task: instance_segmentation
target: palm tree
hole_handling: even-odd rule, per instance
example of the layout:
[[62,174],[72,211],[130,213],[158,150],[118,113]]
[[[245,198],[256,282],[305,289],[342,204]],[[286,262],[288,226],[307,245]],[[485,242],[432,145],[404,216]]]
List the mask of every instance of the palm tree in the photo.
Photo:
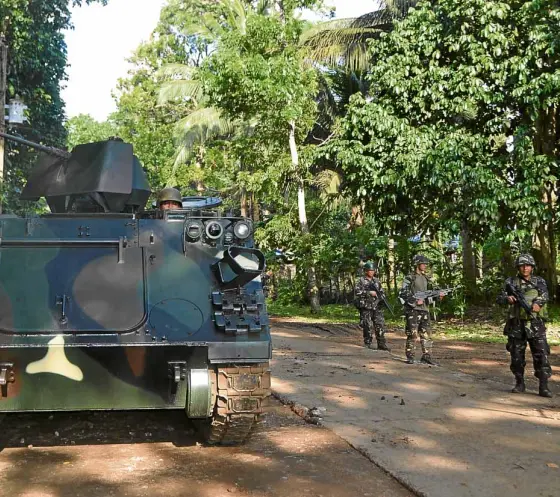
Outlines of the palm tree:
[[352,71],[361,71],[366,70],[369,64],[367,53],[368,40],[377,37],[382,33],[390,30],[396,20],[403,18],[418,0],[382,0],[382,8],[356,18],[338,19],[318,24],[312,27],[302,35],[301,43],[308,51],[307,56],[311,61],[331,67],[343,66]]
[[[173,177],[178,167],[189,162],[196,155],[204,152],[204,147],[206,143],[218,137],[227,137],[234,133],[240,124],[224,117],[219,109],[209,105],[207,97],[203,93],[201,83],[196,74],[197,68],[182,64],[166,64],[160,69],[159,74],[166,81],[161,85],[158,100],[160,104],[179,99],[191,101],[193,105],[190,113],[177,122],[174,137],[177,147],[173,169]],[[221,0],[210,5],[207,11],[203,13],[201,17],[197,17],[196,22],[186,28],[189,35],[195,35],[205,39],[210,47],[214,46],[228,31],[235,30],[244,33],[246,29],[247,7],[243,0]],[[257,11],[269,8],[269,0],[260,0],[256,7]]]
[[197,78],[194,68],[180,64],[168,64],[161,68],[158,75],[169,79],[161,85],[159,94],[158,103],[163,104],[178,99],[192,101],[192,111],[176,123],[175,138],[177,145],[173,171],[174,174],[178,167],[192,159],[198,149],[204,147],[205,143],[219,136],[228,136],[234,131],[236,124],[222,116],[219,109],[208,105],[207,99],[202,90],[201,83]]

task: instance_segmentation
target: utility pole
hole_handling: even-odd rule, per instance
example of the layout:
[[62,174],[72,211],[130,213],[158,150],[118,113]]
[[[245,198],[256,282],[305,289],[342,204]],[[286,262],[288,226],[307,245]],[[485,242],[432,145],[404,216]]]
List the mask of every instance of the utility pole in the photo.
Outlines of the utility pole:
[[[0,131],[5,131],[5,108],[7,88],[7,53],[8,51],[4,36],[2,32],[0,32]],[[4,157],[5,153],[4,146],[4,141],[3,137],[0,137],[0,214],[2,214],[3,192],[4,170]]]

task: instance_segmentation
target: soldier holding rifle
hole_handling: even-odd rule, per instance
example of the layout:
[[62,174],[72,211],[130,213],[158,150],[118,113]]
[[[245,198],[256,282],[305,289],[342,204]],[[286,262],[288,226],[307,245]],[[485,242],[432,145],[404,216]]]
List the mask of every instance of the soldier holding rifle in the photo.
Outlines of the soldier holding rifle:
[[509,309],[504,334],[509,338],[506,347],[511,357],[510,369],[515,377],[516,383],[511,392],[516,393],[521,393],[525,392],[524,371],[526,363],[525,353],[528,342],[533,358],[534,374],[539,380],[539,396],[550,398],[552,394],[548,387],[548,378],[553,374],[547,357],[550,352],[546,336],[547,302],[549,298],[547,284],[543,278],[532,275],[535,265],[534,258],[528,254],[522,254],[516,259],[517,275],[506,280],[504,287],[497,299],[497,303],[501,305],[508,305]]
[[399,297],[405,308],[405,330],[407,338],[405,351],[408,364],[414,364],[415,346],[416,337],[419,336],[422,349],[421,362],[432,365],[436,365],[431,356],[432,341],[429,326],[430,322],[427,302],[435,297],[441,299],[453,289],[439,290],[430,288],[432,284],[431,279],[425,273],[430,260],[423,255],[417,255],[412,259],[416,270],[404,279],[403,284],[399,293]]
[[364,275],[357,282],[355,288],[355,304],[360,312],[360,325],[363,330],[364,343],[367,348],[374,349],[372,343],[374,330],[377,343],[377,350],[381,350],[390,351],[386,343],[385,335],[386,330],[383,312],[380,308],[381,302],[390,309],[379,280],[375,275],[377,268],[374,262],[368,261],[363,265]]

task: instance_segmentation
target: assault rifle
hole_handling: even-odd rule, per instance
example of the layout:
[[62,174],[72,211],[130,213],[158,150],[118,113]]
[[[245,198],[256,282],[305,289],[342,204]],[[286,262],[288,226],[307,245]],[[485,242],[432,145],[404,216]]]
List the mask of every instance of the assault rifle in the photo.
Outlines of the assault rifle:
[[369,286],[367,291],[374,291],[377,293],[377,297],[372,297],[368,294],[365,298],[379,299],[394,317],[395,316],[392,308],[387,299],[384,290],[380,286],[378,287],[372,280]]
[[527,312],[528,315],[532,317],[533,313],[532,305],[527,301],[523,293],[517,288],[508,281],[506,284],[506,291],[508,295],[512,296],[516,299],[516,303]]
[[445,297],[460,287],[453,287],[451,288],[446,288],[437,290],[433,290],[418,292],[412,295],[416,301],[421,300],[425,302],[433,301],[434,298],[439,298],[442,293]]
[[386,297],[386,295],[384,291],[381,287],[377,288],[376,285],[373,285],[381,302],[382,302],[389,311],[393,317],[395,316],[393,310],[388,301]]

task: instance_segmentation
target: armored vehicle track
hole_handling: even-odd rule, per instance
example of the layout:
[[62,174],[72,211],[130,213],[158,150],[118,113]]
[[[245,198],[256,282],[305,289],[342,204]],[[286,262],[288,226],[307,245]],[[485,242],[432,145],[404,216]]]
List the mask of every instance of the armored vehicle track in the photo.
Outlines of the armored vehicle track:
[[197,423],[198,428],[204,440],[210,445],[237,445],[243,443],[262,414],[267,400],[271,393],[270,386],[270,368],[268,362],[251,366],[237,366],[221,367],[211,374],[214,409],[213,416],[208,420],[204,420]]

